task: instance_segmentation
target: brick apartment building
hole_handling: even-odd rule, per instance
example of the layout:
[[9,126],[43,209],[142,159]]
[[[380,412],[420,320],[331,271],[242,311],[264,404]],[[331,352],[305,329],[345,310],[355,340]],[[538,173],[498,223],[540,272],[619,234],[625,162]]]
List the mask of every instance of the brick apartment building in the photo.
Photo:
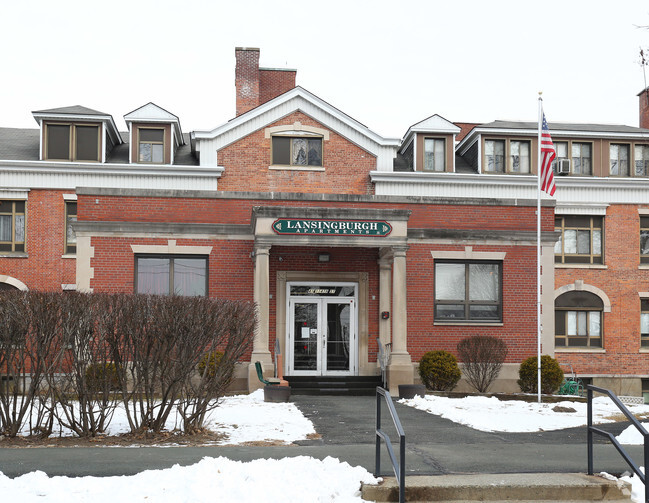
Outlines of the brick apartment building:
[[[435,114],[410,127],[402,139],[385,139],[302,87],[296,87],[296,70],[259,68],[259,49],[239,48],[235,52],[236,117],[211,131],[182,132],[179,118],[151,102],[124,116],[128,132],[118,132],[111,115],[78,106],[32,112],[40,128],[32,130],[0,128],[0,248],[0,288],[205,295],[255,300],[258,307],[258,326],[251,355],[239,368],[237,387],[251,389],[258,386],[253,363],[258,360],[270,372],[277,347],[283,356],[285,376],[378,376],[378,341],[392,348],[387,373],[391,389],[416,379],[416,364],[426,350],[453,350],[461,338],[476,334],[494,335],[505,340],[510,351],[496,388],[515,391],[519,362],[537,352],[536,203],[536,125],[527,123],[455,124]],[[649,164],[649,130],[631,126],[549,125],[559,154],[556,198],[542,198],[542,347],[581,376],[630,394],[638,394],[649,377],[649,270],[649,202],[645,196]]]

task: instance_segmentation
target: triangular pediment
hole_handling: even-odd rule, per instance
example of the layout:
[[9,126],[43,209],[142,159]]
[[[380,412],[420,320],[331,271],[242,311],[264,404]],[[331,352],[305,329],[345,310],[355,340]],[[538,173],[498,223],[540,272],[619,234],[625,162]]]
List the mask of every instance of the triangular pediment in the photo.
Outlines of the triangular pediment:
[[218,150],[245,137],[250,134],[298,111],[302,112],[316,121],[324,127],[333,131],[377,157],[377,169],[392,170],[392,162],[399,144],[399,139],[384,138],[354,119],[303,88],[298,86],[283,94],[249,111],[210,131],[197,131],[193,133],[193,138],[197,141],[199,150],[206,148],[212,151]]
[[125,115],[123,119],[127,122],[144,122],[148,121],[161,122],[166,122],[170,123],[179,121],[178,117],[164,109],[153,103],[149,102],[141,107]]

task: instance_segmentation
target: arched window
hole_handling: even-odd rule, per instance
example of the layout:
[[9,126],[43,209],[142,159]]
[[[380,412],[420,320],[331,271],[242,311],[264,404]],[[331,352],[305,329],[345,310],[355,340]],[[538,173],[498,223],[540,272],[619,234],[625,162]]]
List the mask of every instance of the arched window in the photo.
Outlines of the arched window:
[[601,298],[593,293],[581,290],[577,290],[564,293],[555,299],[555,348],[567,347],[603,348],[603,318],[604,304]]

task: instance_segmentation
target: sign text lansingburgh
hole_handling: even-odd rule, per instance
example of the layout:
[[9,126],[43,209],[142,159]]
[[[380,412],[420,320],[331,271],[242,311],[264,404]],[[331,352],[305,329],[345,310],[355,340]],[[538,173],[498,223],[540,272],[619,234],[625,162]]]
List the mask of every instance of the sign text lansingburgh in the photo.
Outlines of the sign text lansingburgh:
[[277,219],[272,226],[273,230],[278,234],[284,235],[309,234],[332,235],[358,235],[384,237],[391,233],[392,227],[387,221],[361,220],[335,220],[313,219]]

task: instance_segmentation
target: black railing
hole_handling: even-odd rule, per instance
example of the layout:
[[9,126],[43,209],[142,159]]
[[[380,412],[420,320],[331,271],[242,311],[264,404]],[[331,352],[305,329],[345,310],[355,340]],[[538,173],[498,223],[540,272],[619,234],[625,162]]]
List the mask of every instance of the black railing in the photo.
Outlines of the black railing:
[[644,485],[645,489],[645,503],[649,503],[649,488],[647,484],[645,475],[635,462],[631,458],[618,441],[615,436],[608,432],[593,426],[593,391],[607,395],[643,436],[644,454],[644,463],[645,471],[649,466],[649,445],[648,441],[649,433],[635,417],[630,412],[627,408],[615,394],[609,390],[591,385],[586,385],[588,402],[587,407],[588,435],[588,474],[593,476],[593,434],[595,433],[608,438],[613,444],[624,459]]
[[[399,486],[399,503],[405,503],[405,434],[395,408],[389,392],[385,389],[381,387],[376,387],[376,441],[375,468],[374,477],[380,476],[380,462],[381,438],[385,441],[388,452],[394,473]],[[389,436],[381,428],[381,397],[383,395],[399,438],[399,458],[397,461]]]

